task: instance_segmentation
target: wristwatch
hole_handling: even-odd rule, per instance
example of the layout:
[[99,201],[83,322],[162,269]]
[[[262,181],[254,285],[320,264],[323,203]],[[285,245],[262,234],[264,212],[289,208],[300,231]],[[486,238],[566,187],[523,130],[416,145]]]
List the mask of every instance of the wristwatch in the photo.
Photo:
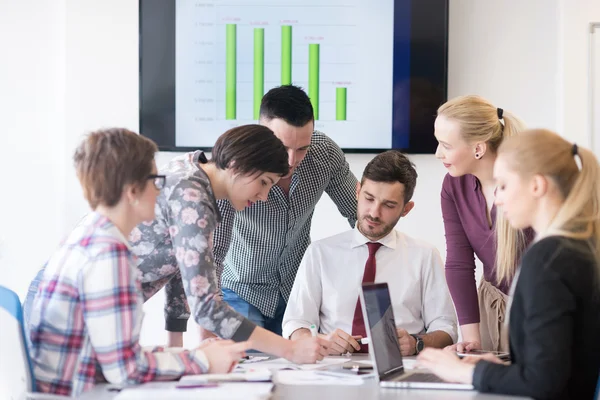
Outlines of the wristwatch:
[[423,339],[419,336],[412,334],[410,335],[415,339],[416,343],[415,348],[415,355],[417,355],[422,351],[424,347],[424,343]]

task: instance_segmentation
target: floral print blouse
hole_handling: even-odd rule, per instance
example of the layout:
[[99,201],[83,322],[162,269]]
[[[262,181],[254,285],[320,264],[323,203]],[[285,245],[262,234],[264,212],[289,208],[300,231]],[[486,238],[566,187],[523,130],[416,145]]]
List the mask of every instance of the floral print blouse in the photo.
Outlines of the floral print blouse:
[[207,159],[201,150],[179,156],[162,168],[160,173],[167,175],[166,184],[157,199],[155,220],[140,224],[132,232],[129,238],[134,252],[138,259],[137,264],[141,274],[142,288],[145,301],[165,286],[166,292],[165,310],[166,330],[174,332],[182,332],[186,330],[187,320],[191,314],[199,325],[223,338],[243,341],[248,339],[255,327],[253,323],[235,311],[225,302],[221,300],[219,284],[216,274],[213,251],[213,234],[221,218],[208,176],[199,166],[199,163],[207,163]]

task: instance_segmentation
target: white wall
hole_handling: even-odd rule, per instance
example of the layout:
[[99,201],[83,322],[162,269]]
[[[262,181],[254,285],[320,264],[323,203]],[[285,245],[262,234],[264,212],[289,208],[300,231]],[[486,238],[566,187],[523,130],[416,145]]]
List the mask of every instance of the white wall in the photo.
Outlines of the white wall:
[[[122,126],[138,130],[138,0],[21,0],[0,3],[0,48],[5,49],[0,67],[0,113],[3,131],[0,135],[0,164],[2,173],[0,204],[0,266],[0,284],[9,286],[24,296],[29,281],[63,235],[87,210],[71,167],[70,157],[82,133],[103,126]],[[598,0],[527,0],[505,0],[501,2],[474,0],[450,0],[449,79],[449,97],[475,92],[487,97],[496,104],[519,115],[530,125],[563,130],[566,136],[584,144],[586,95],[585,68],[587,54],[579,41],[585,42],[585,21],[590,17],[600,21]],[[429,240],[445,253],[439,198],[444,169],[431,155],[412,156],[419,174],[414,211],[399,223],[399,228],[412,235]],[[311,234],[315,240],[348,228],[336,212],[332,202],[326,197],[317,205]],[[146,316],[142,339],[145,344],[164,342],[161,295],[146,304]],[[347,155],[353,172],[359,177],[371,155]],[[174,154],[162,153],[157,156],[160,165]],[[197,341],[189,334],[185,342],[191,346]]]
[[558,54],[557,50],[559,13],[557,0],[498,1],[450,0],[449,55],[449,97],[471,93],[476,93],[488,98],[497,106],[513,112],[524,120],[528,126],[557,129],[558,101]]
[[64,230],[65,211],[62,206],[66,197],[64,182],[66,160],[64,143],[65,109],[64,99],[65,91],[65,2],[60,0],[50,1],[21,0],[12,2],[6,1],[0,2],[0,221],[0,284],[16,289],[22,294],[35,272],[55,247],[58,238]]
[[[66,96],[65,100],[67,113],[65,134],[69,157],[81,139],[82,134],[98,128],[115,126],[124,127],[137,132],[139,127],[138,118],[138,1],[134,0],[118,1],[82,0],[66,0]],[[67,192],[65,221],[67,229],[75,225],[88,208],[81,195],[81,189],[74,173],[69,169],[66,181]]]
[[[565,136],[578,143],[585,146],[590,146],[589,120],[591,111],[588,103],[591,87],[588,77],[589,24],[593,22],[600,22],[600,1],[596,0],[559,0],[559,12],[561,16],[559,30],[559,50],[561,54],[558,65],[561,78],[559,88],[563,111],[561,117],[559,129]],[[600,132],[593,132],[594,137],[599,141]]]

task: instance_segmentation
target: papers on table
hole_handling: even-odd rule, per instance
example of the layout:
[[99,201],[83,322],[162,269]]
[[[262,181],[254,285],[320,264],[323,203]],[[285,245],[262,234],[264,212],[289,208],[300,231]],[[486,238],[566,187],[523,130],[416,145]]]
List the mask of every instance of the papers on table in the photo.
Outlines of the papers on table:
[[141,400],[156,399],[160,400],[164,399],[175,400],[183,399],[187,400],[191,398],[198,399],[231,400],[243,399],[246,400],[260,400],[269,398],[273,387],[273,383],[215,383],[206,385],[203,387],[196,387],[190,386],[186,388],[178,388],[182,382],[151,382],[139,386],[123,389],[113,400]]
[[294,364],[282,358],[278,358],[255,362],[249,365],[245,362],[237,366],[236,371],[247,370],[251,370],[259,368],[263,369],[264,368],[271,370],[283,370],[287,369],[292,370],[309,370],[324,369],[336,365],[340,365],[351,360],[347,357],[327,357],[315,364]]
[[268,360],[271,357],[265,356],[248,356],[248,358],[245,358],[239,361],[240,364],[247,364],[259,362]]
[[191,382],[258,382],[271,381],[272,374],[270,370],[266,368],[249,370],[238,372],[234,372],[227,374],[212,374],[190,375],[181,377],[180,382],[190,383]]
[[300,370],[282,370],[277,372],[276,377],[276,383],[284,385],[345,385],[356,386],[361,385],[365,382],[362,377],[357,375],[351,375],[342,373],[316,370]]

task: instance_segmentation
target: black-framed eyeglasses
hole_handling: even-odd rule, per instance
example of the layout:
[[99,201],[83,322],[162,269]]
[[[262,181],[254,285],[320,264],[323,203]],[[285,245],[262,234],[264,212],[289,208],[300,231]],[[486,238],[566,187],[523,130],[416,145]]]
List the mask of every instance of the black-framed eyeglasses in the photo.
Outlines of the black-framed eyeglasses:
[[166,181],[166,175],[158,175],[152,174],[147,177],[148,180],[153,180],[154,185],[157,190],[161,190],[165,187]]

